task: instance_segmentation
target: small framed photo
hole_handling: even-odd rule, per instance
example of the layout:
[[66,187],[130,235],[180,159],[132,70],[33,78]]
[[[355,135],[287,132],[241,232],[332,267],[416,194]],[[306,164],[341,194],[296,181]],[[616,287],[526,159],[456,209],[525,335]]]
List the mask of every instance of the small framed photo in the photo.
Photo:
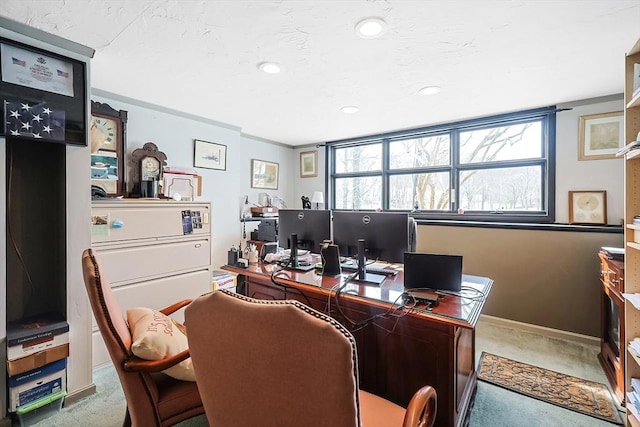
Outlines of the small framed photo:
[[622,111],[608,113],[580,116],[579,121],[579,160],[611,159],[616,157],[616,152],[627,144],[624,139],[624,116]]
[[279,165],[278,163],[252,159],[251,162],[251,188],[272,189],[278,189],[278,179]]
[[603,225],[607,225],[607,216],[606,191],[601,191],[596,190],[592,191],[569,191],[569,224],[582,224]]
[[318,167],[318,154],[317,150],[314,151],[300,152],[300,177],[304,178],[309,177],[317,177],[318,173],[317,169]]
[[226,145],[209,142],[195,139],[194,142],[194,166],[197,167],[218,170],[226,170],[226,161],[227,149]]

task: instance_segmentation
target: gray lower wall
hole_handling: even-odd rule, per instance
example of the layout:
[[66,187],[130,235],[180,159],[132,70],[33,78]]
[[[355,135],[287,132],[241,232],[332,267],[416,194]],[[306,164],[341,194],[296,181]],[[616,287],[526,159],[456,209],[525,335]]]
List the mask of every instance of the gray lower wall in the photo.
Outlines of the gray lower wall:
[[623,234],[571,231],[503,229],[430,225],[418,225],[417,251],[424,252],[463,255],[463,273],[489,277],[494,280],[494,285],[482,314],[596,337],[600,336],[600,266],[597,252],[601,246],[623,247]]

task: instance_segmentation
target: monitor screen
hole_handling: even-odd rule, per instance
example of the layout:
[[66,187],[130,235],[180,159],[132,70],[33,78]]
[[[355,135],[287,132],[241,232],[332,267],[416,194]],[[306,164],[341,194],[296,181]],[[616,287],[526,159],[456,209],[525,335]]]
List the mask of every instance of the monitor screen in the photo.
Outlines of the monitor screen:
[[458,292],[461,290],[463,264],[463,257],[460,255],[436,254],[410,252],[406,252],[404,259],[404,286],[406,290],[415,289],[423,289],[444,290]]
[[320,249],[323,241],[331,239],[331,211],[327,210],[310,210],[280,209],[279,214],[278,239],[280,248],[291,249],[290,235],[296,232],[298,241],[296,246],[300,250],[308,250],[314,253],[320,253]]
[[389,212],[333,211],[333,239],[335,244],[339,246],[341,256],[348,257],[353,257],[357,255],[358,239],[365,239],[366,258],[401,263],[404,259],[404,253],[409,250],[409,213]]

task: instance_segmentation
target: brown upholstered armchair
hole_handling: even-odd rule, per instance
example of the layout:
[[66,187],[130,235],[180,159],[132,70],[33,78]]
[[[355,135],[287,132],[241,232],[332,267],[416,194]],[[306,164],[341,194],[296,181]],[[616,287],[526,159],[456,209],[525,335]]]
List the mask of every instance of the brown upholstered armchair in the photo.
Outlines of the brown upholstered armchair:
[[196,299],[186,308],[185,319],[193,365],[209,423],[213,426],[306,426],[339,426],[388,427],[431,426],[436,418],[436,392],[432,387],[426,386],[417,391],[406,410],[382,398],[358,389],[358,372],[355,340],[349,331],[333,319],[296,301],[261,301],[224,291],[217,291]]
[[[129,427],[132,423],[135,427],[156,426],[169,426],[197,415],[203,414],[204,410],[196,383],[176,380],[160,372],[190,357],[188,350],[167,359],[152,361],[136,358],[131,351],[132,337],[123,315],[113,294],[109,283],[100,267],[95,254],[90,248],[83,252],[82,263],[85,284],[94,316],[121,383],[127,403],[127,410],[123,424]],[[189,299],[160,310],[164,314],[170,314],[190,303]]]

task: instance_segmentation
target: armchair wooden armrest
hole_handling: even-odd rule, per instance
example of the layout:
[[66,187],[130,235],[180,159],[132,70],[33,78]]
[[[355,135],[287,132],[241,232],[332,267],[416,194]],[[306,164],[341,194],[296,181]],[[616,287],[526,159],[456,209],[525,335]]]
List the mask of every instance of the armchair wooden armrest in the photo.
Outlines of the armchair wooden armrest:
[[167,358],[159,360],[145,360],[137,357],[133,357],[124,362],[124,370],[128,372],[160,372],[180,363],[190,357],[190,353],[188,349],[177,354]]
[[421,388],[414,394],[407,407],[403,424],[403,427],[428,427],[432,426],[435,420],[437,409],[437,396],[434,388],[430,386],[425,386]]
[[164,308],[165,309],[158,310],[163,314],[167,315],[171,314],[188,305],[192,302],[192,299],[187,299],[180,301],[169,306]]

